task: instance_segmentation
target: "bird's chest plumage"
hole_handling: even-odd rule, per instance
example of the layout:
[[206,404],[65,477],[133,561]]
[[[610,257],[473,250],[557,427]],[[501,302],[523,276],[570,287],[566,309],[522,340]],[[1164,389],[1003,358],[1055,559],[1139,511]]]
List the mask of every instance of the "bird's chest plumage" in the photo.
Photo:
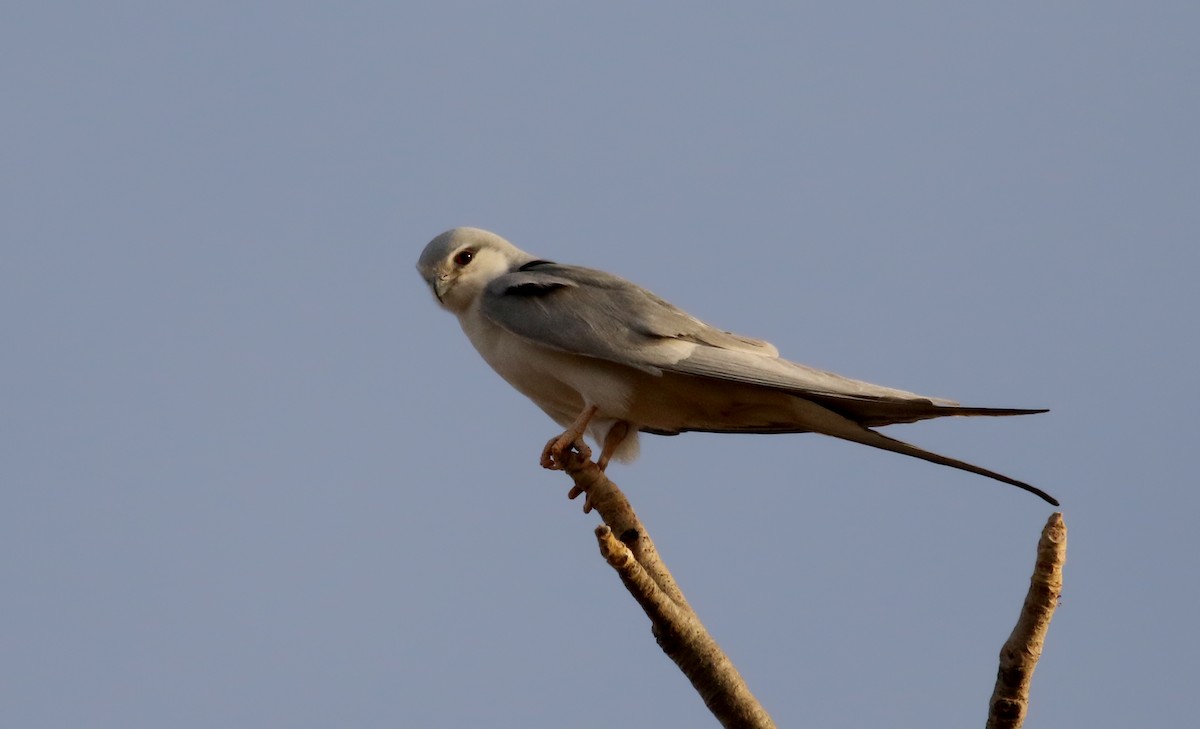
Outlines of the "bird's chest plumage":
[[474,308],[459,316],[462,328],[479,353],[498,374],[517,390],[528,397],[555,420],[561,423],[571,423],[586,405],[598,405],[602,416],[619,419],[627,414],[632,396],[636,371],[622,365],[540,346],[506,331],[484,317]]

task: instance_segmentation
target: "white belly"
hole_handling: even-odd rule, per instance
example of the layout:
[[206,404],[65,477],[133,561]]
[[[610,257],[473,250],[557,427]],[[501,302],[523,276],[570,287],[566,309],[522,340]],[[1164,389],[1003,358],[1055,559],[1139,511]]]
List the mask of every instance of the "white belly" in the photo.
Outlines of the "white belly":
[[574,421],[584,408],[591,405],[598,406],[597,418],[604,420],[623,420],[628,416],[633,385],[637,371],[623,365],[542,347],[510,333],[493,324],[474,311],[469,311],[460,316],[461,327],[480,354],[496,372],[517,390],[528,397],[564,428]]

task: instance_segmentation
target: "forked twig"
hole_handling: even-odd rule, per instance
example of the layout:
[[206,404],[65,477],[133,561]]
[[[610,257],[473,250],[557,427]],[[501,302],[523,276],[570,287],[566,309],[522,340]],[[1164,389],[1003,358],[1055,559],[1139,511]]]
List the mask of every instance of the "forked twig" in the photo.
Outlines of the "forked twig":
[[653,633],[659,645],[689,679],[709,709],[724,727],[763,729],[776,727],[769,715],[753,695],[731,661],[708,632],[688,603],[665,565],[660,559],[652,541],[625,496],[597,465],[573,451],[560,464],[575,484],[568,495],[573,498],[586,493],[584,511],[597,510],[605,524],[595,529],[601,553],[651,620]]
[[[585,495],[584,512],[597,511],[605,524],[594,530],[602,555],[652,622],[652,631],[661,649],[678,665],[722,726],[755,729],[776,727],[772,719],[750,691],[742,677],[690,607],[623,492],[589,459],[573,450],[564,454],[557,465],[575,481],[569,498]],[[989,710],[988,729],[1020,729],[1026,714],[1031,681],[1061,589],[1066,547],[1066,529],[1061,512],[1049,518],[1039,541],[1037,562],[1029,590],[1016,626],[1001,651],[998,675]]]

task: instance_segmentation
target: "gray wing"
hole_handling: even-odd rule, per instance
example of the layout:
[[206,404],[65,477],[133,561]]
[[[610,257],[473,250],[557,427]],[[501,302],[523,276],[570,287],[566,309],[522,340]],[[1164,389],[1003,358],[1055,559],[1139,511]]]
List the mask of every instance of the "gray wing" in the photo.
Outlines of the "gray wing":
[[944,416],[955,403],[859,381],[781,359],[771,344],[713,328],[646,290],[614,275],[591,269],[536,260],[491,282],[481,301],[483,315],[504,329],[542,346],[628,365],[657,375],[667,372],[748,384],[790,392],[825,404],[842,403],[837,409],[865,424],[904,422],[936,416],[912,411],[915,403]]
[[771,356],[778,355],[775,347],[767,342],[726,332],[709,326],[648,291],[614,275],[588,268],[535,261],[496,279],[487,287],[481,302],[483,314],[494,323],[517,335],[539,344],[572,353],[613,361],[658,374],[675,359],[660,346],[673,341]]

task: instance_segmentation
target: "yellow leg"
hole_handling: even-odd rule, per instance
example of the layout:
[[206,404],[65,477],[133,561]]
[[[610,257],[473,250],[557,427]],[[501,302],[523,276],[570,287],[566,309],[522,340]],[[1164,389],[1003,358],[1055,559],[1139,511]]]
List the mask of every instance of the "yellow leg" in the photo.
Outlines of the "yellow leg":
[[586,430],[588,425],[598,410],[597,406],[593,405],[585,408],[571,426],[560,435],[548,441],[542,452],[540,462],[543,467],[552,470],[562,470],[563,454],[573,445],[586,460],[591,454],[590,450],[583,441],[583,434]]
[[624,441],[629,433],[629,423],[625,421],[617,421],[610,429],[606,435],[604,441],[601,454],[597,462],[597,464],[602,471],[605,470],[614,452]]

